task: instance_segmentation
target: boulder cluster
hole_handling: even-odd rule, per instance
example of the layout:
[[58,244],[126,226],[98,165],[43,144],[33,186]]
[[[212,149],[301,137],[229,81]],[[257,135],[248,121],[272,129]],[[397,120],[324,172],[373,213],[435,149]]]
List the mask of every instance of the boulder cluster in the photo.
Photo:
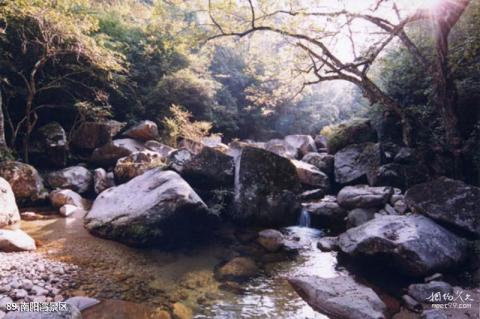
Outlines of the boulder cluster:
[[[333,236],[322,238],[317,245],[322,250],[334,250],[358,260],[380,259],[389,270],[418,278],[441,272],[455,271],[469,259],[471,241],[480,238],[480,189],[446,177],[435,178],[418,158],[414,149],[391,143],[378,142],[371,126],[364,123],[353,129],[345,128],[350,133],[329,143],[323,136],[292,135],[264,142],[234,140],[227,145],[217,136],[195,140],[183,139],[176,148],[160,143],[157,125],[148,120],[126,129],[123,123],[110,121],[103,123],[84,123],[72,132],[70,141],[58,126],[53,124],[41,129],[37,145],[47,145],[48,158],[41,159],[59,170],[37,170],[31,165],[13,161],[0,161],[0,251],[22,251],[35,249],[35,241],[19,229],[20,215],[17,205],[33,205],[48,202],[63,216],[84,216],[85,226],[92,234],[134,246],[150,246],[169,248],[206,237],[225,220],[240,225],[270,228],[295,225],[302,210],[310,215],[311,227],[329,229]],[[316,309],[348,318],[344,313],[359,313],[361,318],[381,318],[385,307],[373,291],[348,280],[329,280],[317,278],[291,279],[292,286]],[[257,264],[246,257],[237,255],[225,260],[216,271],[217,280],[247,279],[258,272]],[[266,252],[273,253],[288,248],[279,232],[270,229],[256,235],[258,245]],[[338,307],[339,298],[349,299],[344,291],[360,296],[357,304],[350,309]],[[418,299],[419,293],[411,293],[410,297]],[[325,291],[324,286],[334,287]]]

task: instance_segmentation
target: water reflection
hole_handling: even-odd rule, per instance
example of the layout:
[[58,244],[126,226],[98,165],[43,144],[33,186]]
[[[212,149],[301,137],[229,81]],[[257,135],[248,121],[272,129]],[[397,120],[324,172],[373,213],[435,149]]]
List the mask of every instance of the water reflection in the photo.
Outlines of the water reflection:
[[216,300],[216,304],[204,308],[195,318],[214,318],[218,319],[229,318],[244,318],[249,319],[272,318],[324,319],[328,317],[316,312],[304,301],[298,295],[290,286],[285,278],[308,274],[328,278],[339,276],[341,272],[336,269],[336,253],[323,253],[315,247],[317,239],[324,235],[322,231],[310,228],[294,226],[283,230],[289,239],[300,244],[302,248],[299,257],[294,261],[283,262],[276,265],[270,276],[263,276],[256,278],[245,284],[245,294],[237,295],[225,292]]

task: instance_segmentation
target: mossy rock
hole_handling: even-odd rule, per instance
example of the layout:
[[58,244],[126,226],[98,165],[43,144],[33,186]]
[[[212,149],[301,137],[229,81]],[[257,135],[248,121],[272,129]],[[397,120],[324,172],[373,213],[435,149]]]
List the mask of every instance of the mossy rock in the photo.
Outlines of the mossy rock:
[[351,121],[334,126],[329,128],[329,131],[327,137],[327,146],[329,153],[333,154],[345,147],[352,144],[357,144],[369,142],[377,142],[377,134],[375,130],[368,119],[356,119]]

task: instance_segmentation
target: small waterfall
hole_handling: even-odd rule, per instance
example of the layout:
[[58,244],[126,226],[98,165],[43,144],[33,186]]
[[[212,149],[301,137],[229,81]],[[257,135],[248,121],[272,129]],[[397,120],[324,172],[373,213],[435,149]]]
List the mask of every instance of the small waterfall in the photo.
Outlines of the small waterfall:
[[301,212],[299,219],[299,226],[302,227],[310,227],[310,216],[308,211],[304,209],[302,209]]

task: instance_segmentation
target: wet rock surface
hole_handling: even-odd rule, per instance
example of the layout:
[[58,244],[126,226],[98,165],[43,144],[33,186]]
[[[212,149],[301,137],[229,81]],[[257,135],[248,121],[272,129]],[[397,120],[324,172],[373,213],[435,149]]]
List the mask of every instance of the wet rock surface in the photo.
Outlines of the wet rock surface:
[[312,307],[318,311],[334,318],[361,319],[373,319],[386,318],[386,307],[384,303],[372,289],[357,283],[351,278],[347,276],[343,276],[334,278],[324,278],[308,276],[297,278],[290,278],[289,281],[294,288]]

